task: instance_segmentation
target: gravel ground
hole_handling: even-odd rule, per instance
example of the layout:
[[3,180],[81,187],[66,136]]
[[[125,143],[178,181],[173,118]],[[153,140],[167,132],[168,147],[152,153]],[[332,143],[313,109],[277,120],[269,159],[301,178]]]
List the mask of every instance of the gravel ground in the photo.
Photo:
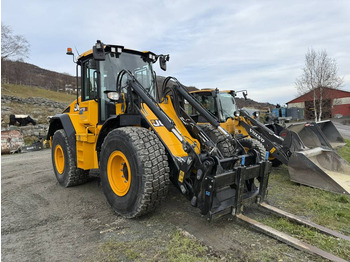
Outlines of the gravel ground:
[[[101,255],[100,246],[109,241],[123,241],[137,239],[147,239],[151,236],[163,237],[170,234],[175,229],[180,229],[192,235],[204,245],[210,247],[219,258],[233,257],[239,261],[279,261],[310,261],[314,258],[296,250],[238,224],[234,219],[229,218],[209,223],[172,185],[166,202],[154,212],[141,218],[129,220],[118,216],[111,210],[101,190],[97,171],[93,175],[88,183],[77,187],[63,188],[58,184],[52,170],[50,149],[41,151],[12,155],[5,155],[1,157],[2,162],[1,167],[1,213],[2,261],[104,261],[103,257],[96,257],[96,253]],[[337,128],[346,139],[350,139],[350,125],[345,125],[340,122],[334,121]]]
[[172,185],[166,202],[154,212],[141,218],[135,219],[125,219],[116,215],[111,209],[107,203],[100,187],[98,178],[94,177],[86,184],[70,188],[62,188],[57,182],[52,170],[50,150],[44,150],[30,153],[2,156],[2,190],[1,197],[2,261],[103,261],[103,258],[96,258],[102,244],[108,241],[123,241],[135,239],[147,239],[151,236],[166,236],[175,229],[180,229],[187,232],[222,258],[231,256],[240,261],[278,260],[289,261],[310,261],[310,256],[287,246],[268,237],[243,226],[230,217],[210,223],[200,215],[198,209],[191,207],[190,203]]

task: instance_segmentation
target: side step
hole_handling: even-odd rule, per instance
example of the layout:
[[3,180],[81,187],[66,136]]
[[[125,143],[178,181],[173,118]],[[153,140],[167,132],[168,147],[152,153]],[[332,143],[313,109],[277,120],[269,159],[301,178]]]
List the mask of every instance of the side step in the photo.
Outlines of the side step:
[[261,223],[242,214],[236,214],[237,219],[247,224],[257,230],[272,237],[293,247],[300,250],[311,254],[315,254],[332,261],[341,262],[347,262],[343,259],[316,247],[303,242],[297,239],[275,229]]

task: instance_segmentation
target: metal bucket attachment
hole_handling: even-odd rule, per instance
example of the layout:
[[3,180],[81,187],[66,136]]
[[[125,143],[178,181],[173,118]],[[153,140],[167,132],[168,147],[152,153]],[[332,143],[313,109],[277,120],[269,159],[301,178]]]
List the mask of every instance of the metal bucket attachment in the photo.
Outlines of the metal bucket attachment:
[[305,145],[310,148],[323,147],[334,148],[342,146],[346,144],[343,138],[337,129],[331,121],[327,120],[326,121],[306,123],[305,122],[296,124],[289,125],[288,129],[293,131],[297,133]]
[[317,125],[322,132],[328,140],[334,149],[335,148],[343,146],[346,144],[343,137],[342,137],[340,133],[333,123],[333,122],[329,120],[325,120],[325,121],[316,122]]
[[293,153],[289,160],[288,167],[291,181],[309,186],[339,193],[350,194],[350,164],[332,150],[326,150],[321,147],[297,152],[293,152]]

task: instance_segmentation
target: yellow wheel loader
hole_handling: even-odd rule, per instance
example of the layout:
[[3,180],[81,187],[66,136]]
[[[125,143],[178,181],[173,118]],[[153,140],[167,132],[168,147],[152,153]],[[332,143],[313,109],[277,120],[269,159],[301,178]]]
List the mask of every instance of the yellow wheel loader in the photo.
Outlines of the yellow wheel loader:
[[[80,85],[81,95],[65,109],[63,113],[52,117],[47,137],[51,145],[53,170],[60,185],[66,187],[77,185],[87,181],[89,170],[98,168],[103,191],[114,212],[128,218],[138,217],[154,210],[166,196],[170,180],[190,202],[195,207],[210,220],[229,213],[262,231],[299,249],[316,253],[324,257],[335,257],[328,253],[321,253],[305,244],[275,231],[268,227],[260,225],[242,214],[244,205],[256,203],[270,211],[286,217],[286,213],[264,203],[271,164],[265,157],[265,153],[254,148],[244,147],[231,135],[221,127],[219,121],[208,112],[175,78],[169,77],[165,79],[161,92],[157,92],[156,75],[151,66],[159,59],[160,67],[165,70],[169,55],[157,55],[151,52],[142,52],[128,49],[118,45],[106,45],[98,40],[91,50],[80,55],[76,62],[77,82],[79,87],[78,72],[80,67]],[[206,121],[207,125],[198,125],[186,112],[185,107],[189,103]],[[343,238],[348,237],[328,229],[328,233]],[[323,232],[321,226],[311,225]],[[66,53],[72,55],[71,48]]]
[[[207,215],[211,218],[240,211],[243,199],[254,198],[264,199],[270,166],[269,162],[256,150],[245,151],[228,132],[221,128],[219,122],[214,118],[179,84],[174,87],[165,87],[167,93],[163,96],[158,94],[152,64],[159,60],[162,68],[166,68],[167,55],[156,55],[151,52],[141,52],[114,45],[105,45],[99,40],[91,50],[82,54],[76,62],[81,71],[81,94],[62,114],[54,116],[51,120],[48,135],[52,145],[52,161],[56,177],[60,184],[65,187],[76,185],[85,182],[91,169],[99,169],[103,190],[109,203],[118,214],[131,218],[142,215],[154,209],[166,195],[169,181],[173,182],[190,201],[192,205],[198,207],[203,215]],[[179,106],[180,101],[188,101],[206,118],[209,125],[201,127],[191,120]],[[259,181],[267,181],[264,183],[260,182],[260,192],[258,187]]]
[[[269,153],[269,158],[272,162],[272,166],[277,166],[282,163],[288,166],[291,181],[302,184],[327,190],[339,193],[350,194],[350,164],[339,156],[333,149],[333,148],[344,144],[344,140],[331,121],[324,121],[317,123],[303,123],[293,124],[286,129],[277,124],[272,124],[264,125],[258,121],[258,114],[252,117],[246,111],[237,109],[235,99],[236,91],[220,91],[217,89],[208,89],[206,90],[197,90],[191,92],[197,100],[205,107],[220,121],[220,125],[230,133],[235,135],[237,139],[245,143],[250,139],[260,141]],[[196,115],[196,110],[189,105],[189,114],[193,116],[198,123],[202,123],[206,120]],[[242,92],[245,98],[247,95],[246,91]]]

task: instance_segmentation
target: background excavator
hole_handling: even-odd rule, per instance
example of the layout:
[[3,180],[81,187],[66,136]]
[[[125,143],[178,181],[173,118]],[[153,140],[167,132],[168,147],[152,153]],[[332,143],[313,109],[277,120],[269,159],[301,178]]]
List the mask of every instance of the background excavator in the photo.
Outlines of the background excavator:
[[[204,90],[197,90],[191,92],[196,98],[205,107],[220,121],[220,125],[230,133],[235,135],[236,138],[248,138],[259,141],[269,153],[269,158],[275,167],[282,163],[288,166],[291,181],[298,183],[339,193],[350,194],[350,167],[349,163],[339,156],[334,149],[337,147],[345,144],[344,140],[331,121],[292,124],[287,129],[277,124],[271,124],[265,125],[258,121],[259,116],[257,112],[250,116],[245,110],[239,110],[236,104],[235,99],[237,92],[233,91],[220,91],[217,89],[208,89]],[[197,123],[203,123],[206,121],[196,114],[196,110],[189,106],[189,114],[196,118]],[[247,92],[243,91],[244,98],[247,96]]]
[[[166,197],[170,180],[174,184],[193,206],[199,209],[201,214],[213,219],[229,214],[263,232],[298,249],[317,254],[325,258],[340,261],[338,257],[284,234],[243,215],[243,207],[255,204],[266,210],[308,226],[314,227],[321,232],[345,239],[350,240],[347,236],[304,220],[268,205],[265,201],[271,164],[267,159],[265,154],[253,147],[242,146],[241,142],[220,126],[220,122],[191,95],[181,83],[172,77],[166,78],[162,86],[162,92],[157,92],[155,73],[152,66],[156,61],[160,61],[160,66],[164,71],[170,56],[132,50],[118,45],[104,45],[99,39],[92,49],[82,54],[77,60],[77,72],[81,69],[81,95],[65,109],[63,113],[51,118],[47,139],[50,140],[53,170],[60,185],[66,187],[78,185],[87,181],[89,170],[98,168],[102,189],[111,208],[118,214],[128,218],[139,217],[154,210]],[[185,105],[191,105],[207,124],[199,125],[187,114]],[[73,55],[69,48],[67,54]],[[77,87],[79,86],[77,73]]]

